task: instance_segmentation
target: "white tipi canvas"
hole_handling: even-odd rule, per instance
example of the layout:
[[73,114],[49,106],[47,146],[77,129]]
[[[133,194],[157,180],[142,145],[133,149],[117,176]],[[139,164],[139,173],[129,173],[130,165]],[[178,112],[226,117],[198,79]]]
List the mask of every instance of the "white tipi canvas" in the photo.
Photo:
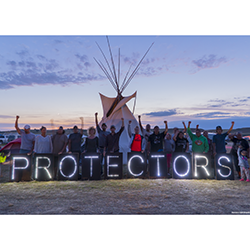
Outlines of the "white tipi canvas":
[[130,74],[130,70],[132,63],[123,80],[121,82],[120,60],[120,50],[119,48],[118,64],[117,71],[116,69],[108,37],[107,36],[107,41],[109,49],[111,60],[111,66],[105,55],[98,44],[97,44],[105,60],[107,67],[100,61],[94,59],[97,63],[118,94],[116,98],[110,98],[100,94],[101,99],[103,107],[103,117],[100,123],[100,127],[102,123],[106,123],[108,131],[113,124],[116,128],[117,133],[121,127],[122,122],[121,119],[123,116],[124,120],[125,129],[120,137],[119,144],[120,152],[124,153],[123,154],[123,163],[127,163],[127,152],[129,152],[129,143],[130,139],[128,133],[128,123],[130,119],[132,121],[131,125],[131,129],[133,133],[134,128],[138,123],[134,116],[126,104],[127,102],[136,97],[136,92],[132,95],[127,97],[123,97],[122,94],[125,89],[131,81],[138,71],[140,65],[152,46],[153,46],[153,42],[142,58],[135,67],[133,71]]
[[138,126],[138,123],[133,114],[130,110],[126,104],[127,103],[133,98],[136,98],[136,94],[137,92],[136,91],[133,95],[126,97],[123,98],[117,105],[110,115],[107,118],[107,114],[110,108],[114,102],[116,98],[110,98],[103,95],[99,93],[102,102],[103,110],[103,117],[99,124],[100,128],[102,124],[102,123],[106,123],[107,127],[107,130],[109,130],[111,125],[115,125],[117,133],[120,129],[122,124],[121,118],[124,118],[124,122],[125,128],[120,137],[119,144],[120,151],[119,149],[119,151],[123,153],[123,163],[125,164],[127,161],[127,153],[130,152],[129,144],[130,138],[128,132],[128,124],[130,119],[132,121],[131,126],[132,133],[135,126]]

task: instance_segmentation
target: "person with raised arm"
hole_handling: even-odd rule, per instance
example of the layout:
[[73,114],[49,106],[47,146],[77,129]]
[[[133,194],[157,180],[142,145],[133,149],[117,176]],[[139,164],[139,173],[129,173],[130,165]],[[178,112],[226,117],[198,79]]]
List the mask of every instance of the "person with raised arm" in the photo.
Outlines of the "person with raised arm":
[[[176,146],[176,140],[175,142],[174,138],[176,139],[180,131],[177,127],[174,127],[173,129],[173,133],[171,137],[171,139],[175,146]],[[184,130],[181,131],[185,139],[186,137],[186,133],[187,129],[184,120],[182,123],[184,127]],[[175,149],[174,150],[175,152]]]
[[107,135],[106,140],[105,146],[103,152],[104,157],[106,153],[115,153],[119,152],[119,140],[121,135],[124,130],[124,118],[121,118],[122,122],[122,125],[119,131],[116,134],[115,131],[116,129],[114,125],[111,125],[110,129],[111,133]]
[[138,117],[140,129],[141,129],[142,136],[144,136],[146,145],[147,145],[149,136],[152,134],[151,129],[151,128],[150,124],[147,124],[145,128],[145,130],[143,127],[141,121],[141,116],[139,115]]
[[21,135],[21,144],[19,153],[31,155],[33,153],[35,142],[35,136],[34,134],[30,132],[30,127],[29,125],[25,125],[24,128],[24,130],[21,130],[18,125],[18,121],[20,117],[18,116],[16,116],[15,124],[15,128],[17,132],[17,133]]
[[225,143],[225,139],[227,135],[229,135],[232,130],[234,125],[234,121],[233,120],[231,126],[227,132],[223,133],[222,127],[221,126],[217,126],[216,129],[216,135],[213,136],[213,152],[214,156],[219,153],[226,153]]
[[132,121],[130,120],[128,124],[128,133],[130,138],[129,147],[131,150],[131,152],[140,152],[144,153],[145,151],[145,140],[143,136],[139,134],[140,130],[138,126],[135,127],[134,130],[135,133],[132,133],[131,130],[131,125]]
[[178,152],[188,152],[189,150],[189,144],[188,140],[184,137],[184,132],[182,131],[176,131],[176,132],[173,139],[175,143],[175,150],[173,151]]
[[147,145],[148,150],[148,154],[149,156],[150,152],[162,152],[163,150],[163,141],[168,131],[168,126],[167,121],[164,121],[165,125],[165,129],[161,134],[159,131],[159,127],[157,126],[154,127],[154,133],[149,136],[148,143],[148,147]]
[[199,125],[196,126],[196,132],[194,135],[191,131],[190,127],[191,121],[189,121],[188,124],[187,132],[192,142],[192,151],[195,153],[207,153],[209,149],[209,147],[207,139],[202,135],[201,134],[201,130],[199,129]]

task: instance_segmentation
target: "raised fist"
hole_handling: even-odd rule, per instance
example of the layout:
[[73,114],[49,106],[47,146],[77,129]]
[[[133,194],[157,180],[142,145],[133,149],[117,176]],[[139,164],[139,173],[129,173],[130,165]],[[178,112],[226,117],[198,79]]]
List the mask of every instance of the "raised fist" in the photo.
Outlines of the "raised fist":
[[131,122],[133,121],[129,120],[129,124],[133,123]]
[[21,118],[17,115],[16,118],[17,119]]
[[165,125],[167,122],[168,121],[164,121]]
[[139,119],[142,117],[139,115],[138,118]]
[[96,117],[98,114],[98,112],[96,112],[95,115]]

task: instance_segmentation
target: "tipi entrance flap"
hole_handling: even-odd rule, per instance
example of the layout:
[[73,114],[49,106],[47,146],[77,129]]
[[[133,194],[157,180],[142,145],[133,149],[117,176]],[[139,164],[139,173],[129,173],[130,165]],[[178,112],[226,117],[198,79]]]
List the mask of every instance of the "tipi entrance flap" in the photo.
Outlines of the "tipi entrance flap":
[[135,93],[130,96],[126,97],[123,98],[118,104],[115,108],[113,112],[114,113],[123,106],[129,101],[133,98],[136,97],[137,91]]
[[110,98],[105,96],[100,93],[99,94],[101,98],[103,109],[103,117],[106,117],[107,113],[109,110],[111,106],[115,100],[117,98]]

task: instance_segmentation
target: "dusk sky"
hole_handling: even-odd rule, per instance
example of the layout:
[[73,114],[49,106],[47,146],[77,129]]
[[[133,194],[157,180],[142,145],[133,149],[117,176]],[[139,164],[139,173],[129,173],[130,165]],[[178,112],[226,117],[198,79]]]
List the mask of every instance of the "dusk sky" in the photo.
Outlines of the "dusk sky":
[[[124,92],[125,97],[137,91],[135,116],[141,115],[143,124],[149,123],[163,127],[163,121],[167,119],[170,128],[175,126],[182,127],[181,121],[192,121],[194,127],[198,122],[203,129],[211,129],[220,124],[225,130],[231,126],[231,120],[235,120],[235,128],[244,127],[250,127],[250,94],[249,89],[250,69],[250,36],[109,36],[114,57],[117,64],[118,47],[121,51],[121,66],[123,78],[132,62],[133,68],[154,41],[154,44],[144,60],[138,73]],[[13,129],[16,114],[20,115],[20,127],[28,123],[34,128],[39,128],[44,125],[50,128],[50,120],[54,119],[56,126],[61,125],[71,127],[80,122],[79,116],[83,116],[85,129],[94,124],[94,113],[98,112],[100,121],[102,116],[102,107],[99,92],[110,97],[116,97],[115,91],[93,58],[94,57],[104,62],[102,55],[97,46],[96,41],[109,59],[106,36],[0,36],[0,85],[1,99],[0,130],[6,130]],[[131,110],[133,110],[134,98],[128,104]]]

